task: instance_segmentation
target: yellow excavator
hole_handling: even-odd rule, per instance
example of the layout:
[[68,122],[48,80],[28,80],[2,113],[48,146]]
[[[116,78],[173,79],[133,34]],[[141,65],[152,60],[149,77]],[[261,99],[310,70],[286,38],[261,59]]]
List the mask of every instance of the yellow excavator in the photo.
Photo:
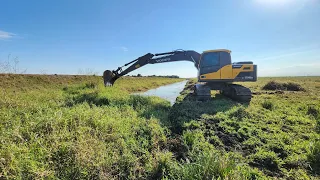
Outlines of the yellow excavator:
[[[233,82],[253,82],[257,81],[257,65],[254,65],[251,61],[243,62],[236,62],[232,63],[231,58],[231,51],[226,49],[219,49],[215,50],[211,50],[205,51],[201,54],[192,50],[178,50],[170,52],[160,53],[154,54],[148,53],[122,66],[115,70],[107,70],[103,72],[104,86],[112,86],[117,79],[145,65],[179,61],[192,61],[198,70],[198,83],[195,84],[194,91],[195,95],[201,99],[206,99],[211,97],[211,90],[219,90],[220,93],[232,99],[244,102],[250,102],[252,95],[250,89],[237,84],[233,84]],[[130,66],[124,70],[122,68],[126,66]]]

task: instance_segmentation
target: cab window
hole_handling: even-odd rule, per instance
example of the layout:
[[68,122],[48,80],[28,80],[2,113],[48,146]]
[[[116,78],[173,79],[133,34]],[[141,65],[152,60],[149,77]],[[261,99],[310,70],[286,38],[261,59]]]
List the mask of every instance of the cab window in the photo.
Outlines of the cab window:
[[219,52],[214,52],[210,53],[206,53],[202,55],[201,66],[202,67],[217,66],[218,66],[220,65],[219,58],[220,60],[219,56]]

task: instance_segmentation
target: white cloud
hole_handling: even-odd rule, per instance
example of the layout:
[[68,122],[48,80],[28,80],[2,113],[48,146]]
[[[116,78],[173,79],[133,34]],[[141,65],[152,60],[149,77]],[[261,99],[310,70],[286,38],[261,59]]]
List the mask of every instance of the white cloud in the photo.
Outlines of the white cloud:
[[320,63],[316,63],[318,62],[314,63],[305,63],[297,64],[293,64],[286,66],[278,68],[273,68],[263,69],[260,71],[274,71],[286,69],[290,68],[299,67],[320,67]]
[[12,38],[16,35],[13,33],[12,33],[0,30],[0,40],[3,40]]
[[313,76],[319,76],[320,70],[320,63],[318,62],[314,62],[316,63],[306,63],[296,64],[292,64],[285,66],[277,68],[266,68],[259,70],[258,69],[259,76],[306,76],[304,75]]
[[[248,58],[244,61],[253,61],[253,62],[270,60],[277,60],[288,57],[296,56],[302,54],[310,53],[314,52],[318,52],[320,49],[320,47],[318,46],[314,47],[308,47],[297,49],[292,49],[291,52],[284,52],[280,54],[273,55],[264,57]],[[244,58],[242,57],[242,59],[246,59]]]
[[122,46],[121,49],[122,51],[127,52],[128,50],[128,48],[124,46]]

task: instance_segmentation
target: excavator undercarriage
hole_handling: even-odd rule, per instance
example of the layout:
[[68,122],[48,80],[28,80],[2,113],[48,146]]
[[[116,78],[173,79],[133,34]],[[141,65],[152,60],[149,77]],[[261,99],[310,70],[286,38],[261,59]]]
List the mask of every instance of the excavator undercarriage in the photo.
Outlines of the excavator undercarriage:
[[221,90],[220,91],[221,94],[234,100],[244,102],[250,102],[252,97],[252,94],[250,89],[240,85],[236,84],[228,84],[226,87]]
[[242,102],[250,102],[251,100],[252,94],[250,89],[240,85],[236,84],[226,84],[228,83],[222,84],[217,84],[203,83],[199,83],[194,85],[194,94],[197,96],[197,100],[203,101],[208,100],[211,98],[211,90],[219,90],[221,94],[234,100]]

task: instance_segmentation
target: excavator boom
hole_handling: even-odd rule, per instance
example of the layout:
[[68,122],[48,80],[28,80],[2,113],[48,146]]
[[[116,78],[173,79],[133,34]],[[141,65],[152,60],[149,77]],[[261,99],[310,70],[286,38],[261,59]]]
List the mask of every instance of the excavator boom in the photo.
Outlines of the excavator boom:
[[[199,65],[201,54],[191,50],[176,50],[176,51],[161,53],[154,54],[148,53],[122,66],[115,70],[107,70],[103,72],[104,84],[106,86],[112,86],[114,83],[118,78],[127,74],[147,64],[153,64],[170,62],[181,61],[189,61],[193,62],[197,70]],[[124,70],[121,68],[127,67],[125,66],[129,66]]]

